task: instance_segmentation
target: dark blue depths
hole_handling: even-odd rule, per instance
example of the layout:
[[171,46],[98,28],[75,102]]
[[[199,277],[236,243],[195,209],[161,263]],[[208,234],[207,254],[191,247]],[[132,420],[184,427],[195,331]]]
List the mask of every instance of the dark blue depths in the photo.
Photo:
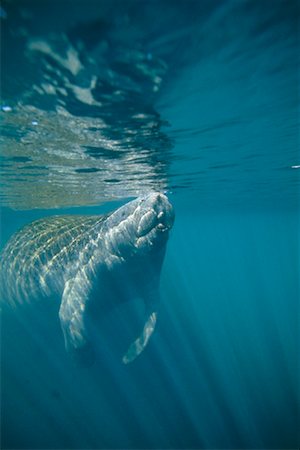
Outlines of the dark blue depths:
[[262,448],[296,448],[298,424],[298,380],[297,323],[298,319],[297,250],[295,244],[298,231],[296,214],[234,212],[224,213],[198,213],[196,204],[187,207],[176,203],[177,221],[170,240],[162,278],[162,302],[158,327],[147,349],[132,365],[123,366],[120,357],[131,337],[123,321],[135,317],[127,306],[104,319],[100,329],[99,350],[100,360],[90,369],[80,369],[73,366],[65,355],[58,323],[45,333],[40,323],[41,317],[36,313],[36,323],[26,334],[32,336],[30,340],[18,340],[21,328],[8,322],[3,324],[2,361],[2,448]]

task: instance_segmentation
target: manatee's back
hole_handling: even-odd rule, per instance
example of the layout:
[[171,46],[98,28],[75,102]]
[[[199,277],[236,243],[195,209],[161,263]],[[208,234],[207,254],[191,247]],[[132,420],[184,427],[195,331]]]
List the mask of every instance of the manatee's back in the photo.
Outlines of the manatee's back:
[[76,264],[80,253],[88,250],[90,242],[98,236],[99,226],[103,220],[104,216],[77,216],[54,216],[38,220],[26,226],[14,235],[8,242],[1,255],[0,268],[1,300],[11,304],[26,303],[36,299],[54,296],[61,292],[63,288],[66,270]]

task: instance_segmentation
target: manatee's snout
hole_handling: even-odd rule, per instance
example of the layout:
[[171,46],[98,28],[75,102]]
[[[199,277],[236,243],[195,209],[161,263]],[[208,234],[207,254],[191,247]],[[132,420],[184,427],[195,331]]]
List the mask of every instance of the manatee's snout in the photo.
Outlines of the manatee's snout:
[[139,221],[137,232],[138,236],[144,236],[150,232],[154,229],[158,231],[163,232],[168,231],[172,226],[174,222],[174,210],[168,199],[164,194],[160,193],[151,193],[146,196],[142,198],[139,206],[141,215]]
[[171,204],[168,199],[165,195],[160,193],[153,194],[154,198],[153,199],[153,208],[156,214],[156,215],[158,222],[158,228],[161,229],[171,229],[173,225],[175,216],[174,214],[174,210]]

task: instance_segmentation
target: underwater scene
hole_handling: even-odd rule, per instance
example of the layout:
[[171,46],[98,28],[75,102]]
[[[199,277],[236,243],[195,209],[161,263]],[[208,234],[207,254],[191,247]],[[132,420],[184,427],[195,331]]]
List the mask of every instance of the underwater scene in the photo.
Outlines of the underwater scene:
[[1,449],[299,449],[300,443],[299,222],[300,155],[299,148],[299,36],[300,2],[296,0],[2,0],[0,10],[1,42],[1,160],[0,185],[1,227],[0,297],[1,311]]

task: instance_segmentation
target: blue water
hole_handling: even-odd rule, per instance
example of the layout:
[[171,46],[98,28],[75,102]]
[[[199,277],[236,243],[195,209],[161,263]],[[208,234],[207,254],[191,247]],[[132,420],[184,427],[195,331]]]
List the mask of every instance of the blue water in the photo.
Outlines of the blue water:
[[295,0],[275,1],[156,1],[42,2],[19,0],[2,2],[1,18],[3,74],[1,100],[1,248],[18,228],[37,218],[59,213],[103,213],[150,189],[166,192],[176,211],[176,220],[170,237],[161,278],[161,304],[157,328],[143,354],[132,364],[124,366],[119,355],[130,340],[119,317],[134,317],[129,304],[105,318],[100,332],[103,357],[88,369],[75,367],[65,353],[60,327],[49,319],[49,330],[45,331],[37,312],[33,326],[24,330],[21,315],[2,317],[1,376],[1,448],[161,449],[186,448],[295,449],[300,447],[299,378],[299,174],[300,159],[298,142],[299,28],[299,3]]

